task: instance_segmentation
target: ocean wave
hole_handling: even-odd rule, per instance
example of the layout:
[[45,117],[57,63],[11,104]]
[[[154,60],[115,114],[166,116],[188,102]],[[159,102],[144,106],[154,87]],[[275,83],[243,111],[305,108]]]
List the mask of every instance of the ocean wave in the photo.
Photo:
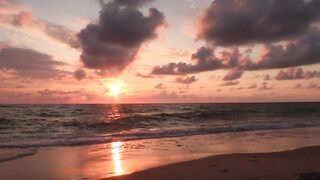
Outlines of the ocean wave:
[[0,163],[21,158],[28,156],[32,156],[32,155],[36,154],[37,151],[34,149],[26,149],[22,150],[17,150],[12,152],[12,151],[4,153],[0,153],[1,154],[0,159]]
[[162,138],[179,137],[199,135],[205,135],[223,133],[230,133],[252,131],[267,130],[290,129],[298,128],[315,127],[320,127],[320,124],[296,123],[291,124],[283,124],[279,125],[271,124],[238,126],[222,127],[200,127],[196,128],[192,127],[180,129],[179,128],[154,130],[144,131],[134,131],[122,132],[111,134],[102,134],[92,137],[93,136],[83,137],[64,137],[64,136],[52,138],[53,139],[42,138],[32,139],[28,138],[15,141],[0,142],[0,148],[37,148],[41,147],[64,146],[76,146],[98,144],[109,143],[115,141],[128,141],[146,139]]
[[279,129],[320,126],[320,103],[262,103],[258,104],[162,104],[140,105],[10,105],[0,106],[0,148],[29,147],[60,146],[71,146],[104,143],[116,140],[120,140],[124,141],[128,140],[182,136],[221,133],[230,133],[234,132],[271,129]]

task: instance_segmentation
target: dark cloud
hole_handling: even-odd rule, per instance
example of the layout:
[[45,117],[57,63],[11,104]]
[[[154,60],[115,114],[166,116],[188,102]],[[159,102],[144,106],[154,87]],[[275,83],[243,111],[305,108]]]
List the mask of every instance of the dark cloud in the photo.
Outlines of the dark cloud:
[[80,81],[86,78],[87,74],[86,76],[86,71],[85,71],[82,69],[77,69],[74,73],[74,78]]
[[320,13],[320,0],[235,0],[214,0],[206,11],[201,23],[201,29],[199,33],[199,38],[204,39],[217,45],[238,45],[255,42],[265,43],[294,38],[303,34],[310,28],[312,24],[318,20]]
[[214,55],[214,49],[209,47],[202,47],[191,57],[196,63],[190,64],[182,62],[178,63],[172,63],[162,66],[156,66],[152,71],[153,74],[166,75],[175,75],[196,73],[213,70],[224,69],[236,69],[244,71],[262,70],[287,68],[320,63],[320,31],[313,30],[294,41],[289,42],[285,45],[277,45],[269,44],[265,46],[264,54],[261,55],[258,60],[253,60],[247,55],[241,54],[238,49],[229,50],[223,51],[220,58]]
[[65,63],[54,60],[50,55],[44,54],[34,50],[28,49],[19,48],[11,47],[5,47],[0,50],[0,70],[13,70],[16,75],[21,78],[44,79],[52,79],[50,78],[58,79],[70,73],[69,72],[58,69],[58,67],[65,66]]
[[239,55],[237,50],[231,53],[225,53],[222,58],[223,59],[220,59],[214,55],[214,49],[209,47],[201,47],[196,53],[192,55],[192,60],[196,62],[193,64],[189,64],[181,62],[179,63],[170,63],[166,65],[162,66],[158,66],[154,68],[152,72],[153,74],[164,75],[179,75],[184,74],[197,73],[207,71],[215,70],[223,68],[227,68],[228,65],[224,64],[224,62],[232,64],[237,61],[238,55]]
[[221,52],[221,58],[215,56],[214,49],[210,47],[200,47],[196,53],[192,55],[192,60],[196,63],[190,64],[181,62],[179,63],[170,63],[166,65],[162,66],[157,66],[152,70],[152,74],[165,75],[176,75],[196,73],[221,69],[230,69],[240,67],[240,64],[244,62],[250,62],[249,56],[245,55],[243,56],[238,49],[233,49],[230,51],[225,51]]
[[[119,4],[117,5],[130,6],[141,6],[151,2],[155,0],[116,0],[115,3]],[[104,4],[104,1],[102,0],[100,0],[101,4]]]
[[242,71],[236,70],[232,70],[228,72],[223,78],[224,81],[231,81],[236,80],[240,78],[241,78],[244,72]]
[[156,37],[156,29],[165,23],[164,14],[155,8],[150,8],[147,17],[139,10],[139,6],[140,6],[150,1],[146,0],[141,0],[137,1],[131,0],[115,0],[106,4],[102,2],[102,9],[100,12],[99,21],[95,24],[89,24],[86,28],[82,29],[79,35],[82,47],[82,51],[81,60],[87,68],[104,70],[108,72],[120,72],[132,62],[138,52],[141,45],[145,42]]
[[246,63],[242,68],[248,70],[271,69],[277,69],[281,68],[294,67],[304,65],[308,65],[315,64],[320,62],[320,48],[319,44],[320,38],[320,31],[312,31],[307,34],[303,36],[295,41],[291,42],[286,45],[266,45],[266,52],[261,58],[261,60],[255,63],[251,61]]
[[279,80],[290,80],[305,79],[309,79],[313,78],[320,77],[320,71],[305,71],[301,68],[289,68],[291,69],[284,70],[280,70],[276,76],[276,79]]
[[194,76],[190,76],[192,77],[184,77],[186,78],[180,77],[176,78],[175,81],[176,83],[185,84],[191,84],[199,80]]

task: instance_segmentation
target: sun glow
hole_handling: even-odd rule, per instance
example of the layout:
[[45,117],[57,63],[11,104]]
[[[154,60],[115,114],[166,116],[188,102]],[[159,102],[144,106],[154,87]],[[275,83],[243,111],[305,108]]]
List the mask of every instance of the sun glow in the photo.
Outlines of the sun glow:
[[117,84],[114,84],[110,86],[110,93],[114,96],[118,96],[121,92],[121,86]]
[[125,90],[124,83],[121,82],[123,81],[118,80],[116,81],[115,81],[111,83],[108,84],[108,88],[109,92],[110,95],[115,97],[121,95],[119,94],[124,93]]

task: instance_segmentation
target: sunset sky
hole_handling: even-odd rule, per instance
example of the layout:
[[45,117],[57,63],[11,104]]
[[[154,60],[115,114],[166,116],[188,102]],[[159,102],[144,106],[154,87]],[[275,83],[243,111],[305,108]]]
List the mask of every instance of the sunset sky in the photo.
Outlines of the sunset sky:
[[320,0],[214,0],[107,0],[103,1],[93,0],[0,0],[0,103],[138,103],[233,102],[282,101],[320,101]]

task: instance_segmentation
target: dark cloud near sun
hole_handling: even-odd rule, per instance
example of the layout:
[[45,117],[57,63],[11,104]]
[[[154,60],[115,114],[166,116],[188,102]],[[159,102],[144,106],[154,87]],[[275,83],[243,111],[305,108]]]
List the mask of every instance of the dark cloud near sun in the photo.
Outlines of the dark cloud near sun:
[[186,78],[181,77],[177,77],[175,80],[176,83],[185,84],[191,84],[199,80],[194,76],[189,76],[191,77],[184,77]]
[[71,73],[57,68],[62,67],[67,65],[66,63],[60,62],[53,59],[52,56],[30,49],[18,48],[8,46],[0,49],[0,70],[4,71],[8,70],[13,71],[13,74],[21,78],[40,79],[59,79]]
[[153,39],[157,36],[156,31],[159,27],[165,23],[164,14],[155,8],[150,8],[146,16],[139,8],[151,0],[115,0],[107,3],[101,2],[102,9],[97,23],[89,23],[86,28],[82,29],[79,35],[80,43],[81,41],[82,51],[81,60],[86,68],[96,69],[113,72],[111,73],[120,72],[134,60],[142,44],[149,40]]
[[206,11],[201,23],[201,28],[198,37],[216,45],[221,45],[225,46],[234,45],[241,45],[249,43],[263,43],[276,42],[282,40],[286,40],[298,37],[302,35],[319,19],[320,11],[320,0],[236,0],[214,0]]

